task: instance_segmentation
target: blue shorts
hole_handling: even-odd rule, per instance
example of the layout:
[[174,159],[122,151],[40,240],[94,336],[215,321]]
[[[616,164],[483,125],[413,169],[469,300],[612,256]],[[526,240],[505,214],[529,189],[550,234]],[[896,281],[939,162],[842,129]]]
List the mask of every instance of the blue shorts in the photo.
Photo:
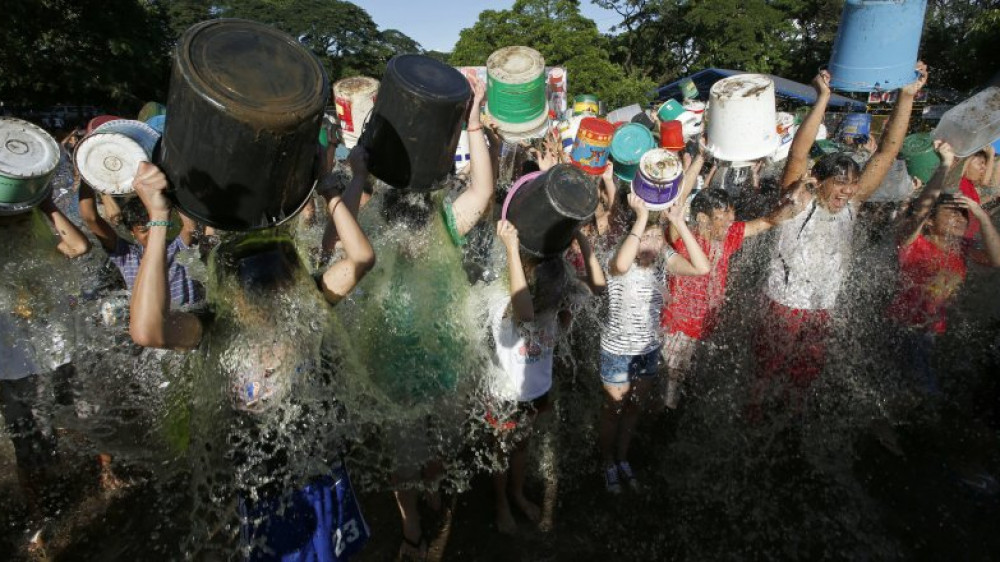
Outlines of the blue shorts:
[[657,375],[657,369],[660,359],[660,347],[641,355],[617,355],[600,350],[601,379],[604,384],[619,385],[628,383],[634,379],[653,377]]

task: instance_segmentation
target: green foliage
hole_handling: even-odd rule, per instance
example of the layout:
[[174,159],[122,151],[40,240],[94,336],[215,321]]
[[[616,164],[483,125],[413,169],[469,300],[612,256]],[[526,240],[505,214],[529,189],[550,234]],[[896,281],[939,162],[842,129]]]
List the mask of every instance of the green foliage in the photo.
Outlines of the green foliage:
[[609,107],[647,101],[649,93],[655,85],[648,79],[630,74],[609,59],[610,41],[599,33],[595,23],[580,14],[578,1],[573,0],[517,0],[510,10],[487,10],[482,12],[475,26],[463,30],[449,62],[455,65],[484,65],[490,54],[499,48],[517,45],[529,46],[539,51],[545,59],[547,65],[560,65],[567,67],[570,88],[574,94],[593,93],[608,103]]

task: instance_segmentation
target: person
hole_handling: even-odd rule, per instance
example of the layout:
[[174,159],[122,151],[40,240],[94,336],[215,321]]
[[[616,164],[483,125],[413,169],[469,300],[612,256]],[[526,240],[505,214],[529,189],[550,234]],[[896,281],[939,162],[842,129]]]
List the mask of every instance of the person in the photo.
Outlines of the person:
[[[141,262],[149,236],[149,215],[142,201],[137,197],[130,198],[121,206],[120,222],[131,234],[135,242],[130,242],[117,234],[116,230],[98,212],[94,190],[87,182],[80,180],[79,202],[80,216],[86,226],[94,235],[108,254],[110,260],[120,272],[129,291],[134,287]],[[203,298],[203,289],[198,282],[191,278],[186,268],[175,260],[178,253],[189,248],[193,242],[197,224],[182,213],[178,213],[182,224],[179,234],[167,245],[167,271],[170,300],[174,305],[181,306],[195,304]]]
[[[995,193],[987,193],[985,199],[979,190],[989,190],[991,185],[991,177],[993,173],[994,154],[993,147],[989,145],[966,158],[959,184],[959,191],[977,204],[984,204],[991,201],[995,198]],[[970,240],[974,239],[980,231],[979,219],[972,217],[969,222],[966,238]]]
[[[900,277],[898,294],[888,308],[888,315],[900,328],[905,352],[901,355],[908,363],[910,372],[919,378],[924,390],[933,396],[940,393],[939,381],[933,368],[933,352],[936,342],[947,330],[947,310],[965,279],[968,259],[1000,268],[1000,235],[982,207],[965,194],[942,194],[943,179],[947,169],[954,165],[955,157],[949,144],[935,141],[942,160],[941,166],[919,195],[910,212],[900,223],[898,232]],[[975,249],[966,236],[968,224],[974,218],[981,222],[984,250]]]
[[67,377],[72,369],[73,317],[73,299],[78,286],[74,278],[74,268],[66,266],[65,259],[74,259],[89,253],[90,245],[86,237],[59,209],[49,196],[38,207],[22,213],[0,217],[0,233],[7,242],[0,246],[0,272],[4,280],[0,285],[0,408],[6,432],[13,444],[18,479],[29,513],[30,549],[37,550],[43,547],[40,527],[44,520],[41,498],[50,477],[54,476],[57,447],[56,437],[51,426],[51,405],[44,402],[45,390],[54,378]]
[[[513,534],[517,529],[510,507],[511,500],[528,519],[537,524],[540,520],[541,511],[537,505],[526,498],[524,491],[528,450],[534,418],[550,409],[554,349],[560,338],[560,332],[568,331],[571,315],[569,306],[588,297],[589,291],[581,290],[567,271],[568,264],[560,257],[522,263],[517,229],[507,220],[497,222],[497,234],[503,245],[507,256],[509,293],[491,303],[491,332],[500,369],[490,394],[505,406],[497,409],[510,413],[502,420],[492,413],[486,418],[503,438],[512,441],[512,450],[503,470],[495,472],[493,477],[496,503],[496,526],[502,533]],[[595,292],[601,292],[605,286],[604,273],[586,237],[578,230],[574,236],[581,248],[587,268],[588,286]]]
[[831,318],[851,259],[853,236],[859,205],[868,199],[880,186],[897,155],[906,132],[914,98],[927,80],[926,65],[917,63],[918,79],[901,89],[895,106],[876,150],[862,170],[849,153],[833,153],[820,158],[810,173],[819,185],[813,190],[795,190],[807,173],[809,153],[831,96],[829,72],[823,71],[812,81],[818,98],[795,135],[781,181],[784,201],[795,198],[794,216],[778,226],[777,241],[772,252],[765,285],[765,309],[762,329],[754,344],[759,378],[751,398],[753,408],[759,406],[762,391],[773,381],[780,382],[784,394],[794,398],[798,407],[803,391],[817,378],[825,366],[827,341],[831,336]]
[[[168,287],[167,234],[171,205],[165,194],[167,183],[164,173],[150,163],[140,164],[134,188],[149,214],[149,231],[131,299],[130,335],[141,346],[180,350],[202,348],[194,358],[204,364],[193,383],[190,427],[207,435],[204,450],[226,455],[230,476],[208,482],[213,492],[227,494],[229,477],[233,479],[242,517],[242,541],[252,560],[276,550],[284,560],[310,556],[323,560],[342,560],[362,545],[368,534],[345,478],[311,472],[319,469],[338,474],[328,442],[333,441],[323,423],[308,423],[302,418],[290,431],[281,420],[297,411],[322,408],[329,400],[318,387],[324,379],[318,372],[327,313],[319,302],[335,304],[341,301],[373,266],[376,255],[354,217],[367,171],[366,154],[360,147],[350,156],[355,179],[343,194],[325,191],[326,208],[343,244],[345,258],[330,265],[314,283],[289,237],[267,232],[238,236],[217,246],[210,260],[215,272],[208,292],[210,311],[197,314],[171,307]],[[348,494],[342,510],[329,505],[341,490]],[[203,471],[218,470],[208,453],[197,458],[208,464]],[[220,400],[231,407],[219,408]]]
[[423,560],[428,548],[419,508],[421,492],[426,491],[429,504],[435,509],[441,509],[440,482],[445,475],[441,451],[454,450],[461,424],[458,419],[466,414],[453,400],[460,384],[470,382],[469,373],[483,372],[473,332],[463,321],[470,295],[470,284],[461,264],[467,234],[481,221],[494,196],[494,177],[480,114],[486,88],[477,77],[469,77],[473,97],[467,124],[471,162],[459,179],[468,186],[459,191],[441,190],[417,193],[399,189],[387,189],[377,192],[378,203],[368,205],[383,220],[372,239],[379,253],[379,263],[361,286],[351,307],[345,309],[346,322],[354,321],[358,329],[356,346],[373,386],[393,406],[394,420],[384,427],[393,453],[392,484],[402,523],[401,558]]
[[[665,334],[662,357],[668,376],[663,398],[666,408],[675,409],[678,405],[680,384],[690,371],[693,358],[699,343],[707,339],[718,325],[719,315],[725,300],[730,258],[740,249],[746,239],[762,234],[790,217],[791,202],[786,201],[766,216],[746,222],[735,220],[735,207],[729,194],[722,189],[710,188],[699,192],[691,202],[690,211],[694,224],[694,239],[707,257],[711,267],[709,274],[704,276],[671,276],[669,281],[671,298],[663,310],[661,323]],[[668,233],[668,239],[674,250],[684,258],[691,259],[685,243],[676,228],[670,227]]]
[[609,260],[607,288],[608,300],[607,319],[602,329],[600,348],[600,375],[605,396],[600,417],[599,444],[606,487],[612,494],[621,492],[620,476],[632,488],[639,486],[627,458],[633,431],[657,373],[660,344],[659,320],[663,304],[663,291],[667,275],[705,275],[711,270],[708,260],[683,220],[683,204],[675,204],[665,212],[669,223],[676,228],[690,253],[691,259],[684,258],[664,244],[663,231],[657,223],[648,221],[650,213],[644,201],[633,193],[628,195],[628,204],[635,214],[636,220],[616,252]]

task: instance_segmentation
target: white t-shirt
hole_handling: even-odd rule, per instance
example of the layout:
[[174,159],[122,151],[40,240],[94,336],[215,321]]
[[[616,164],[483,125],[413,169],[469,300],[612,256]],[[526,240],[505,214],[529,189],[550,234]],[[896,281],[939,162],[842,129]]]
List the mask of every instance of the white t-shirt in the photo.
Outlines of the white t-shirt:
[[510,308],[511,299],[507,296],[492,302],[490,306],[491,325],[496,354],[503,371],[494,378],[492,393],[502,399],[526,402],[541,397],[551,389],[552,376],[554,349],[558,339],[558,320],[555,311],[536,315],[533,322],[515,323]]
[[766,289],[767,295],[776,302],[790,308],[816,310],[828,310],[834,308],[843,280],[846,276],[852,251],[853,234],[857,213],[854,202],[850,202],[840,213],[832,214],[826,210],[814,199],[802,212],[778,227],[778,240],[772,255]]
[[663,293],[666,286],[666,262],[677,252],[666,246],[662,255],[652,266],[640,267],[634,262],[626,273],[618,276],[609,275],[607,279],[608,309],[607,321],[603,327],[601,338],[601,348],[606,352],[618,355],[640,355],[649,353],[661,345],[660,317],[664,302]]

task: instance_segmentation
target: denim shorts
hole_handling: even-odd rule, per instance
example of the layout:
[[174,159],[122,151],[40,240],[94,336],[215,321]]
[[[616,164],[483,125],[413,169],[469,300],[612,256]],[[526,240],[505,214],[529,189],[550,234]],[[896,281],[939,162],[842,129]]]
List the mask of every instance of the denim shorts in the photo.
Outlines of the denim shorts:
[[635,379],[653,377],[657,375],[657,369],[660,358],[660,349],[657,348],[647,353],[639,355],[617,355],[601,350],[600,357],[601,371],[600,375],[603,383],[613,385],[625,384]]

